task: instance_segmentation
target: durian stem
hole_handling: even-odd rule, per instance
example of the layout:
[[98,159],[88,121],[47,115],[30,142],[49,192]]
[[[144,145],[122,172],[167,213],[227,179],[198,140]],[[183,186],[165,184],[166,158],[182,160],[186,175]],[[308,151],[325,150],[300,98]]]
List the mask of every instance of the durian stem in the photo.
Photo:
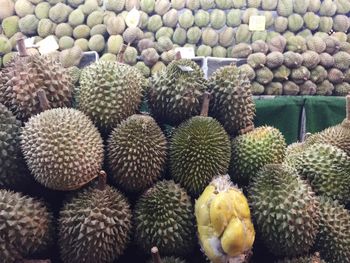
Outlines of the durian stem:
[[175,56],[175,60],[180,60],[182,58],[181,53],[179,50],[178,52],[176,52]]
[[49,102],[46,95],[45,91],[43,89],[39,89],[37,92],[37,94],[39,101],[40,106],[43,112],[44,111],[50,109]]
[[346,96],[346,117],[349,122],[350,120],[350,94]]
[[251,125],[245,128],[240,130],[239,133],[240,135],[245,134],[253,130],[254,130],[255,126],[254,128],[254,125]]
[[152,257],[154,263],[162,263],[159,253],[159,251],[157,247],[152,247],[151,251]]
[[118,54],[117,62],[118,61],[120,63],[124,63],[124,54],[127,48],[130,44],[128,45],[123,44]]
[[306,141],[312,134],[309,132],[305,134],[303,140],[304,141]]
[[102,191],[105,190],[107,182],[107,175],[105,171],[100,171],[99,176],[98,185],[98,189]]
[[21,57],[25,57],[29,55],[28,54],[25,44],[24,37],[22,37],[22,36],[18,38],[17,43],[18,52]]
[[209,108],[210,96],[211,94],[210,93],[206,91],[203,95],[203,100],[200,116],[207,117],[208,115]]

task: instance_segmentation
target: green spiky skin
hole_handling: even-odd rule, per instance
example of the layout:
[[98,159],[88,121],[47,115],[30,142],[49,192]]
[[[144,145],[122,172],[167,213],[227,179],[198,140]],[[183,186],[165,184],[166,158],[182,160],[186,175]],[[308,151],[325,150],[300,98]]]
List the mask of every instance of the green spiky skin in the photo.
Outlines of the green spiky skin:
[[301,155],[306,148],[306,145],[303,143],[293,143],[287,146],[285,158],[283,162],[283,164],[288,165],[292,167],[295,167],[297,161],[297,157]]
[[230,168],[230,175],[233,180],[242,184],[246,184],[255,177],[256,174],[264,165],[272,163],[282,163],[285,157],[286,143],[284,137],[278,129],[267,126],[263,126],[257,128],[252,131],[237,137],[232,140],[232,150]]
[[67,69],[72,79],[73,84],[77,85],[79,82],[80,77],[81,73],[81,71],[78,67],[74,66],[72,66]]
[[196,116],[181,125],[175,132],[172,138],[170,146],[170,153],[171,173],[176,182],[178,182],[192,195],[198,197],[215,176],[222,174],[226,174],[228,169],[231,153],[229,136],[219,122],[210,117]]
[[327,262],[336,263],[346,263],[350,262],[350,212],[337,202],[322,197],[320,204],[320,210],[321,218],[319,226],[319,233],[316,240],[316,247],[320,252],[321,257],[325,259]]
[[320,255],[313,255],[311,256],[305,256],[293,258],[287,258],[280,260],[279,260],[275,263],[327,263],[318,256]]
[[97,126],[103,130],[108,131],[113,128],[126,118],[136,113],[141,101],[143,86],[146,81],[142,75],[137,69],[127,65],[110,61],[98,61],[83,70],[80,79],[80,98],[79,109],[89,116]]
[[[175,257],[171,256],[167,257],[165,257],[161,258],[161,262],[164,263],[186,263],[186,261],[180,258]],[[150,260],[146,263],[154,263],[154,261],[152,260]]]
[[0,102],[9,108],[19,119],[26,120],[30,117],[43,111],[39,102],[38,91],[43,89],[49,103],[49,108],[69,107],[71,104],[73,85],[72,81],[68,73],[56,60],[49,56],[43,56],[36,55],[32,56],[22,57],[17,56],[2,70],[0,81]]
[[190,198],[184,189],[172,181],[160,181],[155,185],[144,193],[137,202],[134,212],[135,235],[135,239],[138,245],[148,254],[153,246],[157,246],[162,255],[183,255],[191,252],[194,245],[195,229],[193,206]]
[[265,244],[274,255],[281,256],[296,256],[306,254],[313,245],[318,230],[319,216],[319,203],[314,193],[309,185],[299,177],[295,169],[288,166],[277,164],[269,164],[262,168],[256,176],[249,189],[249,198],[253,217],[256,223],[255,226]]
[[131,210],[127,200],[119,191],[106,185],[104,189],[91,188],[83,191],[66,203],[60,213],[59,224],[59,242],[61,258],[64,262],[75,263],[86,262],[93,263],[112,262],[122,255],[130,239],[131,231]]
[[307,148],[297,160],[296,167],[301,176],[307,179],[315,192],[320,195],[326,196],[346,204],[350,201],[350,159],[344,151],[334,146],[326,144],[314,144]]
[[[168,65],[165,71],[154,77],[153,81],[148,93],[150,110],[157,121],[171,125],[176,125],[191,117],[199,114],[202,102],[202,96],[206,88],[205,86],[206,82],[204,75],[200,67],[193,61],[185,59],[181,59],[172,62]],[[183,71],[180,67],[184,66],[192,68],[192,71]]]
[[152,117],[144,115],[132,115],[113,130],[108,143],[108,158],[112,173],[112,180],[128,192],[139,192],[144,190],[151,186],[160,176],[165,164],[167,153],[167,142],[165,137],[160,128]]
[[209,88],[213,95],[210,104],[209,115],[217,119],[224,127],[230,135],[237,135],[241,130],[253,125],[253,119],[255,115],[255,105],[253,101],[251,90],[251,84],[248,77],[243,71],[234,65],[226,66],[219,69],[213,74],[209,80]]
[[79,188],[93,179],[101,169],[103,158],[103,145],[101,136],[89,118],[78,110],[65,108],[48,110],[31,118],[26,124],[22,131],[21,138],[21,145],[24,156],[28,166],[37,181],[50,189],[59,190],[73,190]]
[[0,227],[1,231],[0,240],[0,252],[1,262],[6,263],[10,263],[17,262],[47,246],[50,239],[49,234],[51,234],[53,217],[46,207],[42,202],[21,194],[5,190],[0,190]]

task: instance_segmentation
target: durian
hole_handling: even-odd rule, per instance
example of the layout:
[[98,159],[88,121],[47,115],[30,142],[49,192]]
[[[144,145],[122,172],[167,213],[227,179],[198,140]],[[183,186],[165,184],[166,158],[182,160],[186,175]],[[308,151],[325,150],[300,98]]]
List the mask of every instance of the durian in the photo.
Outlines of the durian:
[[284,57],[282,53],[277,51],[276,51],[269,53],[266,57],[266,66],[271,69],[277,68],[278,67],[282,65],[284,61]]
[[264,67],[257,70],[256,71],[256,78],[255,80],[261,84],[265,85],[271,82],[274,76],[272,72],[269,68],[265,67]]
[[307,48],[312,51],[316,52],[320,54],[325,51],[326,47],[326,43],[324,42],[322,38],[316,36],[312,36],[314,37],[311,37],[306,40]]
[[242,43],[235,45],[232,50],[232,55],[230,55],[234,58],[245,58],[249,56],[252,52],[252,50],[251,46],[245,43]]
[[270,82],[270,83],[266,85],[264,92],[265,95],[282,95],[283,91],[283,88],[282,83],[278,82]]
[[328,79],[331,83],[336,84],[342,83],[344,79],[344,75],[343,72],[336,68],[332,68],[328,70]]
[[301,66],[303,61],[303,58],[301,54],[294,52],[290,51],[283,53],[284,57],[284,65],[285,65],[289,68],[297,68]]
[[295,82],[291,81],[284,81],[283,84],[283,94],[286,95],[290,95],[294,96],[299,94],[300,90],[300,88]]
[[251,45],[252,48],[254,53],[256,53],[260,52],[264,54],[267,54],[269,50],[269,48],[266,42],[262,40],[258,40],[254,42]]
[[266,63],[266,55],[264,53],[258,52],[259,53],[254,53],[248,56],[247,61],[247,62],[251,67],[255,69],[264,67]]

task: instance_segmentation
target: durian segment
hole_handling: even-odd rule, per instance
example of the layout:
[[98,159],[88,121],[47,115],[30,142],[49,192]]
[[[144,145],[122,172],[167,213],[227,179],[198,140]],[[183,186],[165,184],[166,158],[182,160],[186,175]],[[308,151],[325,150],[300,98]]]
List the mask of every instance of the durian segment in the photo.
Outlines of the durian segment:
[[65,108],[60,108],[46,111],[33,117],[26,123],[21,135],[21,146],[26,162],[34,177],[38,182],[51,189],[60,190],[73,190],[81,187],[96,177],[101,168],[103,160],[103,144],[101,136],[88,117],[78,110]]

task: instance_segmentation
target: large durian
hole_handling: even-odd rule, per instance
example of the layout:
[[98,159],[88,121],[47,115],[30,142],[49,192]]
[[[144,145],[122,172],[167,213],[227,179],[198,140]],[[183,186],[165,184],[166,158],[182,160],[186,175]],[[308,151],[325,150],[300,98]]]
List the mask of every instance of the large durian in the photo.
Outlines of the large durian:
[[329,197],[335,200],[338,200],[346,205],[350,200],[350,157],[342,150],[334,146],[326,144],[313,144],[306,149],[297,159],[295,166],[301,176],[309,181],[313,189],[317,194]]
[[166,70],[155,76],[149,89],[148,94],[148,100],[150,109],[156,120],[172,125],[176,125],[189,118],[200,113],[203,93],[206,89],[206,81],[204,78],[204,74],[199,66],[193,61],[186,59],[180,59],[172,62],[167,66]]
[[219,122],[211,117],[207,117],[209,102],[209,95],[205,94],[201,116],[193,117],[179,126],[172,137],[170,148],[170,153],[171,173],[176,182],[178,182],[192,195],[197,197],[211,181],[214,177],[220,174],[226,174],[228,169],[231,155],[230,142],[229,136]]
[[30,117],[41,112],[46,109],[42,102],[43,97],[46,97],[47,106],[52,108],[67,107],[71,105],[71,101],[73,88],[73,84],[69,74],[52,56],[29,55],[25,49],[22,41],[18,41],[19,49],[19,54],[12,60],[8,63],[1,73],[0,84],[0,102],[7,106],[19,119],[26,120]]
[[1,232],[0,239],[0,252],[1,262],[6,263],[22,262],[27,257],[51,245],[51,236],[53,232],[53,218],[47,207],[40,201],[24,195],[10,191],[4,190],[0,190],[0,226]]
[[142,74],[135,68],[128,65],[117,62],[107,61],[99,61],[84,69],[81,74],[80,81],[80,100],[79,109],[89,116],[97,126],[104,130],[108,131],[113,128],[123,120],[136,113],[141,101],[142,94],[146,81]]
[[247,133],[237,137],[232,140],[232,149],[230,169],[230,174],[234,182],[238,182],[246,185],[250,180],[254,178],[256,174],[264,165],[274,163],[282,163],[285,157],[286,143],[284,137],[278,129],[267,126],[261,126]]
[[213,263],[236,262],[245,262],[244,260],[249,257],[249,254],[255,239],[255,231],[251,219],[249,207],[247,199],[239,189],[232,184],[228,175],[216,177],[205,189],[200,197],[196,200],[195,207],[195,211],[199,241],[204,252]]
[[149,187],[159,178],[164,167],[167,153],[167,142],[163,133],[153,118],[145,115],[132,115],[115,128],[110,136],[108,143],[108,155],[109,165],[112,171],[112,180],[124,189],[131,192],[139,192],[144,190]]
[[130,239],[131,231],[131,210],[128,201],[118,190],[106,185],[105,173],[101,171],[98,185],[84,190],[66,202],[61,211],[59,217],[59,244],[61,257],[64,263],[79,263],[77,262],[97,263],[112,262],[122,255]]
[[248,197],[252,210],[253,217],[257,231],[261,236],[264,243],[271,252],[278,256],[295,256],[302,255],[308,252],[314,244],[318,230],[319,216],[319,202],[311,188],[306,181],[300,179],[295,169],[281,164],[269,164],[262,168],[257,174],[249,188],[249,195]]
[[51,109],[33,117],[26,123],[21,135],[21,145],[24,156],[29,168],[37,181],[47,187],[56,190],[71,190],[79,188],[93,179],[101,168],[103,159],[103,145],[101,137],[89,118],[79,111],[74,109],[60,108],[58,109]]
[[337,202],[326,198],[321,198],[320,205],[320,217],[319,232],[316,239],[316,249],[320,251],[321,257],[325,259],[327,262],[336,263],[346,263],[350,262],[350,212]]
[[184,189],[172,181],[160,181],[142,195],[136,204],[134,214],[135,236],[135,241],[145,252],[149,252],[153,246],[157,246],[164,255],[183,255],[191,252],[194,245],[195,237],[195,231],[193,207],[190,198]]
[[229,65],[219,69],[209,78],[209,89],[212,93],[213,97],[210,104],[209,115],[217,119],[224,127],[229,134],[236,135],[240,133],[244,130],[249,129],[253,126],[253,119],[255,115],[255,105],[252,98],[250,81],[244,72],[239,68],[234,65]]

